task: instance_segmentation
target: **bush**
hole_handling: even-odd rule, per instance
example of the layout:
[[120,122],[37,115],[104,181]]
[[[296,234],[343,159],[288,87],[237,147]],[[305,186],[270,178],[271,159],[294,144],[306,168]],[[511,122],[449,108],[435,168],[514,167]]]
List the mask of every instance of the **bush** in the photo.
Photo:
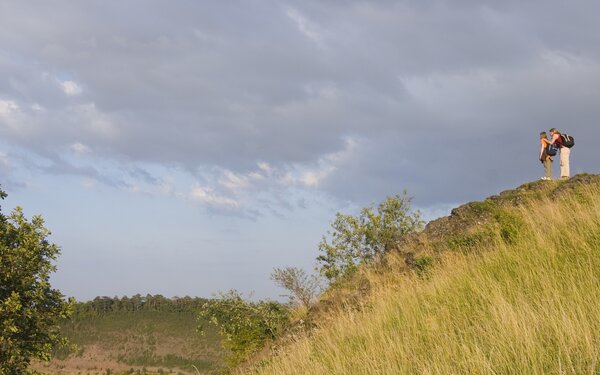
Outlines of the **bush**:
[[403,195],[397,195],[390,197],[377,206],[376,213],[373,207],[364,208],[358,216],[349,215],[338,213],[334,221],[331,225],[332,229],[323,238],[319,246],[319,250],[322,254],[316,259],[320,266],[319,272],[332,282],[353,272],[361,263],[369,263],[379,255],[394,247],[398,239],[422,228],[423,223],[420,218],[419,212],[411,212],[411,199],[404,191]]
[[[285,306],[274,301],[261,301],[256,303],[245,300],[239,292],[232,290],[226,293],[221,293],[220,298],[207,301],[200,310],[200,318],[208,321],[217,327],[224,338],[221,345],[230,352],[226,360],[227,364],[231,367],[235,367],[257,351],[263,348],[268,340],[275,339],[289,321],[289,311]],[[199,330],[203,332],[204,327],[200,325]]]
[[277,285],[288,290],[291,294],[287,296],[290,300],[291,303],[303,306],[308,309],[318,294],[321,288],[319,280],[316,276],[307,274],[305,270],[294,267],[288,267],[284,269],[275,268],[271,275],[271,280],[275,281]]

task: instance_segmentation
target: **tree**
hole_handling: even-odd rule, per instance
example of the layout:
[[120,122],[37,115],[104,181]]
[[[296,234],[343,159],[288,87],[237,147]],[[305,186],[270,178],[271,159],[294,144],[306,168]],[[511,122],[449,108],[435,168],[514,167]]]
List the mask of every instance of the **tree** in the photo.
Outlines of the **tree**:
[[334,221],[331,225],[332,230],[327,232],[319,245],[319,250],[322,254],[318,256],[317,261],[320,265],[320,273],[328,279],[333,282],[344,276],[353,272],[359,264],[371,262],[379,255],[390,249],[398,239],[422,228],[423,223],[420,218],[419,212],[411,212],[411,199],[404,191],[403,195],[397,195],[389,197],[377,206],[376,213],[373,207],[364,208],[358,216],[337,213]]
[[[275,339],[289,322],[289,311],[285,306],[274,301],[266,301],[252,302],[245,300],[239,292],[234,289],[226,293],[221,293],[220,298],[209,300],[201,307],[199,317],[203,320],[218,327],[220,333],[223,337],[222,346],[229,351],[226,361],[230,367],[234,367],[241,363],[251,355],[264,347],[267,340]],[[200,325],[199,332],[203,331],[204,327]]]
[[293,303],[301,305],[308,309],[319,292],[321,287],[319,280],[316,276],[307,274],[305,270],[294,267],[288,267],[283,269],[275,268],[271,275],[271,279],[278,285],[288,290],[291,294],[288,296]]
[[[60,337],[57,322],[70,316],[73,301],[66,302],[59,290],[52,289],[49,280],[50,274],[57,269],[53,264],[59,254],[59,248],[48,241],[49,231],[45,228],[43,219],[39,216],[34,216],[29,222],[25,217],[21,208],[17,207],[10,215],[4,216],[0,210],[0,374],[25,374],[32,358],[48,360],[53,346],[65,341]],[[0,189],[0,198],[4,199],[7,195]]]

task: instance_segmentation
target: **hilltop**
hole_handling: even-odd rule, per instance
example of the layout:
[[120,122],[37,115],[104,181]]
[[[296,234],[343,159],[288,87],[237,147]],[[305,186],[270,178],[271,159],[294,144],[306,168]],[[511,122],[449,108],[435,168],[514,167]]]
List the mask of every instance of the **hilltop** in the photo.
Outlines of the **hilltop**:
[[600,373],[600,268],[600,175],[578,175],[566,181],[540,181],[529,183],[478,202],[472,202],[458,207],[448,216],[431,222],[420,232],[399,240],[395,248],[373,264],[361,267],[352,278],[326,291],[306,319],[299,323],[276,345],[272,353],[253,362],[252,371],[263,374],[346,374],[549,373]]

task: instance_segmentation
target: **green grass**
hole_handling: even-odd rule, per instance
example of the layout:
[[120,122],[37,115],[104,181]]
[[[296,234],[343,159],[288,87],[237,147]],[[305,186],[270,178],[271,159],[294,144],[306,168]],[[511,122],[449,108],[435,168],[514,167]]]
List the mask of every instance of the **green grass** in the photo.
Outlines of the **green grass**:
[[[538,191],[526,192],[524,201],[533,200],[520,207],[495,207],[489,200],[475,208],[489,211],[494,219],[477,232],[443,239],[444,251],[427,265],[427,278],[414,273],[400,273],[393,267],[385,273],[362,271],[370,279],[373,290],[361,309],[341,309],[321,322],[311,335],[299,337],[271,358],[260,362],[252,371],[261,374],[584,374],[600,374],[600,189],[596,186],[577,186],[570,195],[550,199]],[[518,193],[510,192],[510,199],[518,199]]]
[[176,369],[194,372],[194,366],[205,373],[220,368],[223,364],[222,350],[220,344],[221,338],[214,329],[208,329],[203,336],[197,332],[198,321],[197,313],[191,311],[177,312],[140,310],[135,312],[112,312],[90,317],[76,317],[69,321],[64,322],[61,328],[62,332],[77,349],[69,351],[60,348],[55,355],[59,359],[65,359],[70,356],[81,357],[93,356],[89,362],[94,362],[94,358],[109,358],[119,363],[136,367],[159,367],[168,370]]

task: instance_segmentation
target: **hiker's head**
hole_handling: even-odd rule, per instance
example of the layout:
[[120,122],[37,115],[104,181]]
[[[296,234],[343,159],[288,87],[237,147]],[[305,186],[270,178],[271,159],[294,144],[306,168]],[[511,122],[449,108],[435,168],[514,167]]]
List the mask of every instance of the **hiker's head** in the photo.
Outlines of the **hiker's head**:
[[549,131],[551,135],[557,134],[561,134],[560,133],[556,128],[551,128],[553,129],[549,129],[551,130]]
[[540,133],[540,139],[547,139],[548,137],[546,132],[544,131]]

